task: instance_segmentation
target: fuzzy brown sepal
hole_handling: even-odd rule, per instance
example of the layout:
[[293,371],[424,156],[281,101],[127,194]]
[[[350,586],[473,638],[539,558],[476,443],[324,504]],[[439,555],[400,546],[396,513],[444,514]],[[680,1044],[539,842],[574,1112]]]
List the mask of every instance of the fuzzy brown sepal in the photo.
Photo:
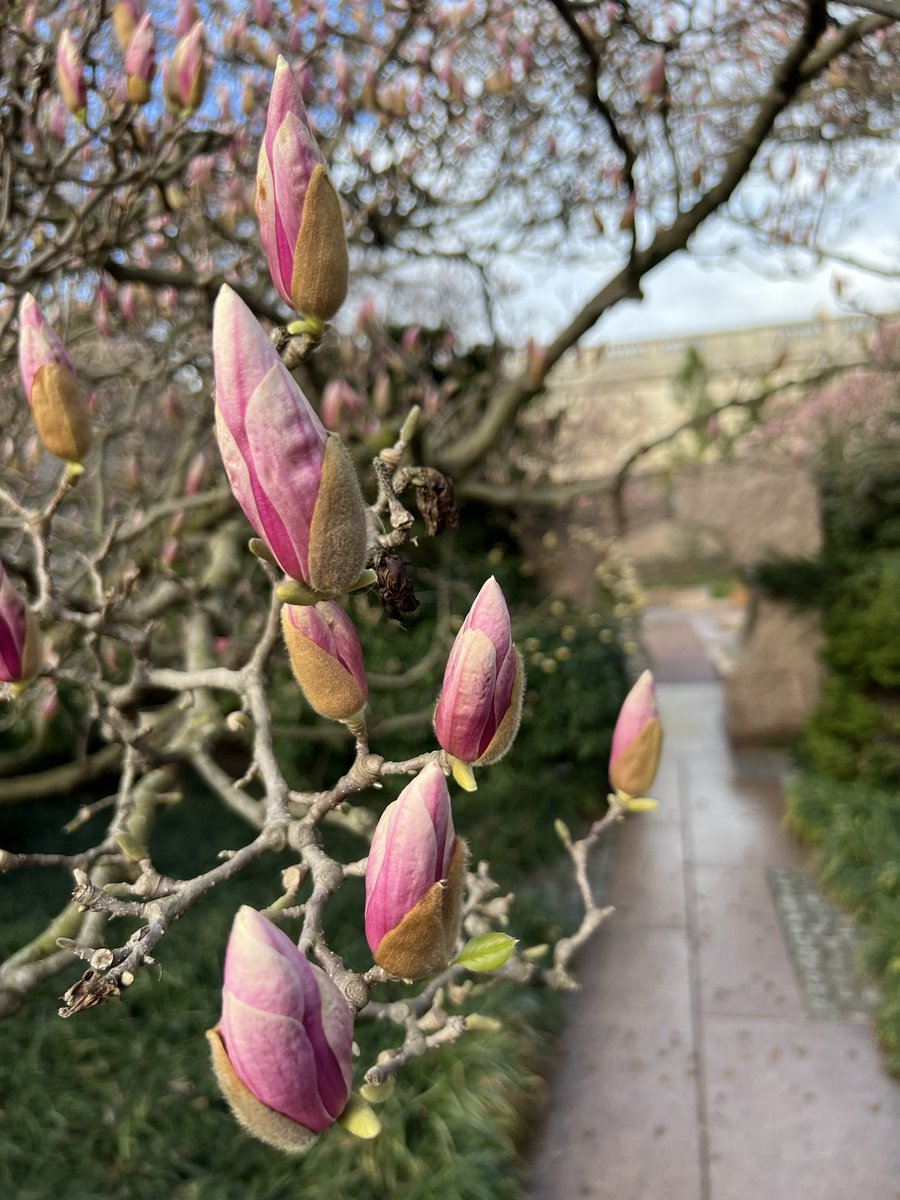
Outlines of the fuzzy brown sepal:
[[364,568],[367,554],[367,523],[365,506],[356,472],[351,459],[339,436],[331,433],[325,447],[318,493],[310,527],[308,551],[308,584],[316,591],[333,596],[347,591],[359,578]]
[[43,666],[43,640],[37,617],[27,608],[25,615],[26,630],[22,654],[20,682],[30,681],[39,673]]
[[185,114],[193,113],[201,106],[205,93],[207,77],[205,61],[201,61],[194,76],[184,109]]
[[413,980],[428,977],[443,969],[453,957],[460,926],[467,859],[467,845],[457,837],[446,880],[434,884],[396,926],[382,938],[374,955],[375,962],[394,978]]
[[294,261],[291,285],[291,297],[297,312],[313,316],[322,321],[330,321],[342,304],[347,294],[349,278],[349,262],[343,218],[339,199],[324,167],[319,163],[313,170],[305,197],[301,225],[294,251]]
[[290,621],[287,610],[282,608],[282,627],[292,671],[308,702],[315,712],[329,720],[345,721],[359,714],[367,700],[357,681],[342,663],[298,630]]
[[123,54],[127,51],[129,42],[136,28],[131,7],[124,3],[117,3],[113,9],[112,18],[114,29]]
[[650,789],[656,774],[662,745],[662,728],[659,719],[651,719],[643,727],[640,732],[619,754],[610,766],[609,775],[612,787],[630,797],[644,797]]
[[151,86],[148,81],[136,75],[128,75],[126,78],[126,92],[128,100],[133,103],[139,105],[144,105],[149,101],[151,94]]
[[89,417],[77,379],[67,368],[56,363],[49,363],[40,367],[34,375],[30,397],[35,427],[41,442],[46,450],[65,461],[80,462],[90,449],[91,435]]
[[228,1057],[218,1027],[207,1031],[213,1070],[221,1090],[239,1124],[255,1138],[288,1154],[298,1155],[307,1152],[318,1138],[317,1134],[265,1105],[255,1097],[236,1075]]
[[520,724],[525,688],[525,672],[523,659],[519,649],[515,648],[517,667],[508,709],[486,749],[473,765],[480,766],[490,765],[500,760],[507,753],[514,741]]

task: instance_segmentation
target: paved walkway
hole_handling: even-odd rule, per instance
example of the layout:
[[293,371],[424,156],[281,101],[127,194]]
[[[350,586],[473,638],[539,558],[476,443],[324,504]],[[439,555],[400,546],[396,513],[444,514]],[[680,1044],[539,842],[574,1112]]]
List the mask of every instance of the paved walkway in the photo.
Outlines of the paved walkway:
[[816,1020],[790,958],[771,896],[770,881],[803,865],[803,849],[781,828],[782,793],[765,754],[735,759],[722,731],[721,686],[698,659],[697,646],[709,645],[700,616],[668,610],[649,614],[647,642],[661,685],[659,691],[666,743],[657,786],[658,811],[630,818],[618,832],[610,900],[618,911],[584,953],[578,966],[584,989],[572,998],[558,1068],[551,1082],[548,1116],[534,1149],[530,1196],[540,1200],[900,1200],[900,1086],[885,1076],[869,1026],[862,1019]]

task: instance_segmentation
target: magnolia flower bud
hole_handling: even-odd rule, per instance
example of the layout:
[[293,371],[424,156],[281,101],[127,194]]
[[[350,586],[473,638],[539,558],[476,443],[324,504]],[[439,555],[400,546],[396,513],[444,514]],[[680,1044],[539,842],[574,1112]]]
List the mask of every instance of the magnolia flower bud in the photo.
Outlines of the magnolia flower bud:
[[258,25],[263,28],[267,28],[271,21],[273,14],[273,7],[272,0],[253,0],[252,6],[255,20]]
[[129,42],[125,55],[126,88],[129,101],[141,105],[146,103],[150,97],[150,86],[156,70],[154,35],[150,15],[146,14],[142,17]]
[[329,435],[248,308],[226,284],[221,289],[214,308],[213,343],[216,389],[216,432],[229,483],[248,520],[286,574],[328,599],[349,589],[361,576],[367,553],[367,522],[364,504],[353,464],[339,437]]
[[142,0],[118,0],[113,9],[112,18],[116,36],[123,53],[127,52],[129,43],[144,13],[144,8]]
[[609,767],[610,782],[617,793],[629,798],[645,797],[656,775],[662,744],[662,730],[655,698],[654,680],[648,669],[642,673],[626,697],[619,714],[613,734]]
[[220,1025],[208,1034],[216,1078],[238,1121],[256,1138],[289,1153],[301,1153],[340,1116],[348,1101],[352,1078],[351,1058],[353,1019],[347,1002],[325,972],[309,962],[289,937],[253,909],[242,905],[234,920],[226,954]]
[[198,12],[193,0],[178,0],[176,11],[175,36],[180,39],[187,34],[198,20]]
[[60,96],[68,111],[79,118],[83,118],[86,105],[87,93],[83,70],[83,61],[69,29],[64,29],[57,46],[56,59],[57,82]]
[[264,138],[260,148],[257,172],[256,211],[262,241],[273,283],[284,301],[301,314],[329,322],[343,302],[348,288],[349,266],[341,204],[329,178],[322,155],[310,129],[302,96],[286,59],[279,57],[274,77]]
[[283,605],[282,610],[282,627],[292,670],[310,705],[319,715],[333,720],[346,721],[358,716],[366,703],[368,691],[361,646],[352,620],[336,602],[328,601],[313,606]]
[[36,619],[0,564],[0,683],[21,683],[33,678],[41,668],[43,660],[40,630]]
[[63,345],[33,298],[27,293],[20,304],[19,358],[20,372],[39,438],[49,452],[66,461],[80,462],[87,453],[91,442],[89,417],[72,363]]
[[448,660],[434,717],[435,732],[440,746],[464,764],[487,765],[498,761],[510,747],[518,729],[524,692],[524,671],[520,655],[512,642],[508,610],[501,589],[492,576],[483,586],[457,635]]
[[186,115],[196,110],[202,103],[206,80],[205,45],[205,32],[203,23],[198,20],[177,44],[171,60],[163,64],[163,91],[166,102],[173,109]]
[[459,930],[466,860],[466,844],[455,835],[448,789],[441,769],[434,763],[427,765],[382,814],[374,834],[367,862],[365,921],[366,936],[376,962],[392,976],[407,979],[423,978],[444,968],[452,956]]

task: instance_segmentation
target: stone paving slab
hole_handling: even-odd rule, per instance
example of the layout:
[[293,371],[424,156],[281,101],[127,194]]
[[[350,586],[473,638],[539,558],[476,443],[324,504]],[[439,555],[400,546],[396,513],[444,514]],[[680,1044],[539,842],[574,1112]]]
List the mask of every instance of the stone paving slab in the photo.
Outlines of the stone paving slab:
[[878,1004],[878,989],[864,974],[858,962],[862,939],[852,919],[832,905],[819,891],[806,872],[794,869],[770,868],[767,873],[769,886],[809,1015],[823,1019],[844,1019],[867,1023]]
[[695,867],[693,873],[697,899],[699,1002],[705,1014],[804,1017],[805,1009],[770,896],[764,870],[755,866]]
[[[805,855],[782,826],[777,785],[784,760],[768,752],[733,755],[723,732],[721,684],[693,681],[663,684],[658,692],[667,745],[654,793],[661,803],[658,811],[628,819],[616,843],[609,900],[620,910],[587,948],[578,965],[584,989],[568,1002],[569,1022],[551,1089],[549,1111],[531,1154],[530,1200],[900,1200],[900,1086],[884,1074],[871,1030],[849,1009],[837,1021],[812,1017],[788,945],[810,934],[772,900],[790,894],[820,932],[830,928],[800,879]],[[664,637],[677,644],[677,622],[671,622]]]
[[900,1111],[896,1085],[884,1075],[870,1030],[856,1025],[808,1020],[708,1017],[704,1024],[703,1056],[708,1110],[708,1196],[713,1200],[895,1200],[900,1193]]
[[[696,1119],[696,1092],[688,981],[688,951],[682,930],[640,930],[609,924],[580,958],[580,974],[591,984],[570,1001],[564,1042],[552,1086],[554,1098],[533,1164],[530,1195],[546,1200],[700,1200],[700,1165]],[[670,997],[663,1011],[658,998],[663,990]]]

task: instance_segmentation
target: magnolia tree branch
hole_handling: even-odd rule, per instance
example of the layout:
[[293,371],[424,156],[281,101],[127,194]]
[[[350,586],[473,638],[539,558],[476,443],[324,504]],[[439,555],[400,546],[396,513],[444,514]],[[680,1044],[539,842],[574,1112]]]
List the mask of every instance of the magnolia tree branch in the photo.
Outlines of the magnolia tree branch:
[[689,210],[680,213],[668,228],[660,230],[648,245],[635,251],[626,265],[583,306],[565,328],[544,348],[538,364],[531,363],[497,392],[474,428],[447,444],[433,446],[432,456],[441,468],[458,477],[470,470],[493,447],[518,410],[542,392],[547,375],[563,355],[583,337],[611,307],[625,299],[641,299],[640,282],[647,273],[687,246],[691,237],[710,216],[728,202],[745,176],[780,115],[789,107],[800,90],[850,44],[862,38],[879,26],[877,18],[863,19],[844,29],[815,55],[813,51],[826,26],[825,0],[815,0],[807,5],[805,26],[773,73],[771,84],[757,106],[756,113],[724,164],[718,179]]
[[[228,957],[249,953],[248,980],[275,944],[310,988],[325,988],[342,1048],[326,1052],[349,1075],[353,1019],[372,1019],[391,1042],[364,1071],[370,1086],[488,1021],[473,1011],[472,971],[484,983],[573,988],[575,955],[611,912],[596,897],[588,860],[599,840],[641,800],[659,752],[659,720],[644,676],[625,703],[614,741],[611,808],[578,840],[559,828],[582,911],[555,946],[513,948],[514,896],[501,893],[485,862],[471,869],[451,817],[447,776],[472,791],[515,739],[525,680],[499,583],[486,580],[450,650],[436,706],[380,717],[369,687],[404,688],[422,681],[448,651],[452,585],[439,582],[431,646],[396,674],[367,677],[348,595],[370,587],[395,621],[417,607],[404,557],[421,535],[410,497],[430,537],[457,524],[451,473],[473,490],[473,469],[500,440],[564,354],[618,300],[640,297],[641,282],[730,200],[765,147],[796,131],[815,129],[823,73],[836,58],[850,74],[877,66],[889,84],[883,14],[831,26],[822,0],[750,18],[713,9],[665,35],[651,4],[585,5],[573,0],[472,10],[423,5],[388,6],[377,23],[324,19],[304,37],[308,79],[249,31],[255,19],[286,47],[297,24],[284,6],[230,24],[215,5],[181,37],[165,72],[165,105],[149,106],[155,56],[119,30],[134,13],[86,0],[73,27],[55,0],[39,8],[16,6],[0,54],[7,104],[0,109],[0,280],[0,353],[19,357],[23,390],[0,379],[4,465],[0,660],[19,719],[5,726],[12,736],[65,708],[57,728],[72,746],[72,763],[0,783],[0,802],[64,793],[110,774],[116,781],[78,809],[66,829],[99,825],[91,846],[73,854],[0,850],[0,872],[63,868],[73,878],[72,902],[0,967],[0,1013],[10,1013],[56,972],[81,964],[59,1011],[67,1017],[127,993],[143,967],[165,956],[168,930],[252,865],[275,854],[288,858],[262,915],[245,909],[235,917]],[[461,354],[442,316],[451,286],[415,305],[415,323],[384,331],[362,294],[349,307],[341,337],[328,327],[370,262],[372,286],[436,260],[479,280],[485,305],[500,288],[491,263],[518,248],[570,254],[592,227],[611,277],[545,348],[531,345],[524,369],[505,380],[497,345]],[[156,865],[154,829],[199,779],[222,810],[240,817],[240,836],[175,879]],[[328,755],[345,754],[324,788],[297,788],[280,754],[287,664],[318,720],[295,735],[329,739]],[[346,882],[366,879],[363,923],[374,962],[357,963],[327,917]],[[854,112],[851,132],[867,144],[889,110],[888,87]],[[384,750],[390,730],[431,726],[425,751],[392,761]],[[406,785],[378,816],[369,804],[386,779]],[[35,761],[35,732],[15,743],[7,764]],[[361,839],[347,861],[335,853],[335,829]],[[743,64],[757,57],[768,65],[763,95]],[[385,983],[414,980],[406,1000],[385,1001]],[[212,1039],[226,1059],[233,1031],[225,1017]],[[296,156],[289,190],[272,148]],[[353,470],[372,459],[367,505]],[[690,161],[685,134],[706,144],[703,161]],[[65,466],[50,471],[33,433]],[[307,113],[321,120],[327,168]],[[412,904],[404,889],[413,875],[425,888]],[[322,1028],[308,1031],[312,1054],[321,1049]],[[352,209],[349,251],[341,195]],[[291,372],[312,387],[313,408]],[[353,363],[359,386],[339,377]]]

